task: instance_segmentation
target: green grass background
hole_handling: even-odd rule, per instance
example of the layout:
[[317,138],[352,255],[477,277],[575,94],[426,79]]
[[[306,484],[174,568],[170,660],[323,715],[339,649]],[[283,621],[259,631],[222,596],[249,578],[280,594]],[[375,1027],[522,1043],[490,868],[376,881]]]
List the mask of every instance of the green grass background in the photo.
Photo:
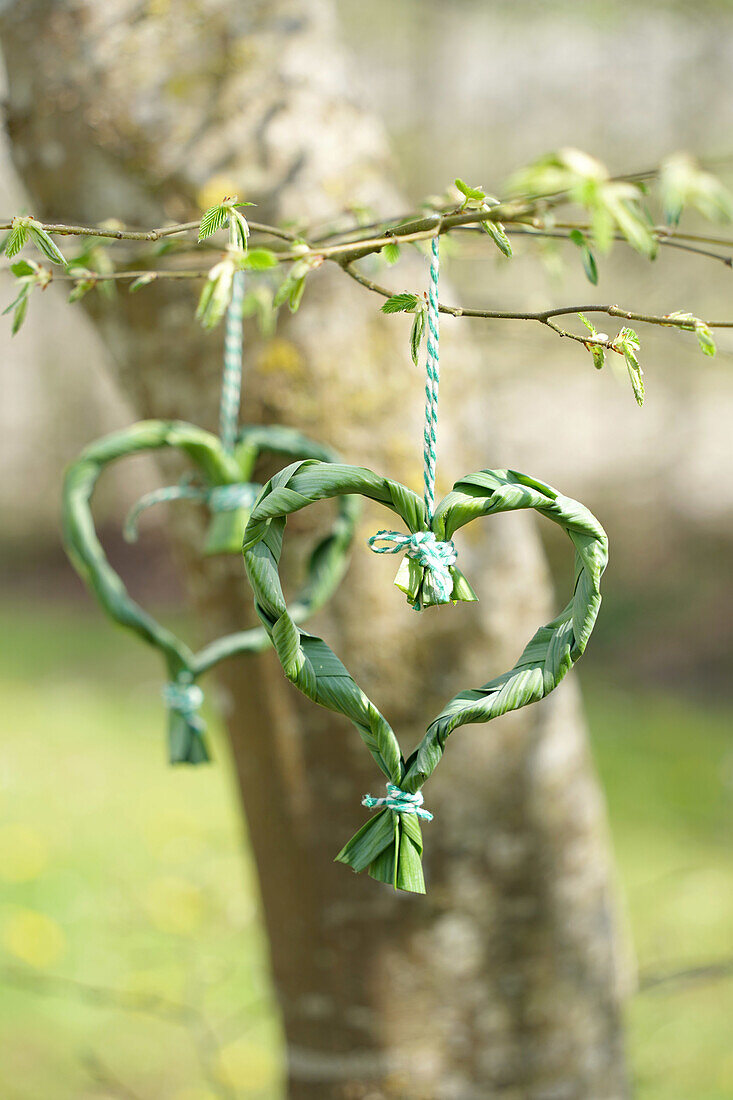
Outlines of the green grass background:
[[[156,657],[92,614],[66,608],[35,610],[20,605],[1,614],[0,704],[3,732],[0,760],[0,1096],[5,1100],[73,1100],[126,1096],[149,1100],[275,1100],[281,1096],[280,1032],[268,983],[265,940],[259,927],[256,889],[225,745],[212,721],[217,763],[212,768],[171,770],[166,765]],[[643,983],[669,970],[733,960],[733,710],[640,690],[621,690],[591,678],[583,680],[595,757],[607,797],[624,906]],[[724,967],[691,978],[648,986],[629,1006],[629,1042],[637,1095],[642,1100],[733,1100],[733,978]]]

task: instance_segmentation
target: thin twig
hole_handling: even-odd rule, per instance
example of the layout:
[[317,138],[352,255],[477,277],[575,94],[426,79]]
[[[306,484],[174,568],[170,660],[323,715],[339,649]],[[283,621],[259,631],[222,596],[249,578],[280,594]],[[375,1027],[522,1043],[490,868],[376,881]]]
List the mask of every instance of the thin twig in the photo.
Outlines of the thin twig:
[[93,1081],[102,1088],[107,1095],[117,1097],[121,1100],[141,1100],[141,1096],[115,1074],[100,1058],[95,1052],[91,1051],[83,1056],[84,1065]]
[[[124,240],[154,242],[175,235],[199,229],[200,220],[171,225],[149,230],[138,231],[111,227],[95,227],[54,223],[39,223],[46,232],[53,235],[95,237],[116,240]],[[297,236],[277,227],[249,220],[248,224],[251,230],[291,242],[298,240]],[[12,220],[0,223],[0,231],[12,229]]]
[[61,975],[40,974],[18,967],[5,967],[0,970],[0,981],[25,991],[45,995],[57,996],[70,994],[85,1002],[127,1012],[145,1015],[169,1023],[185,1026],[193,1034],[202,1072],[211,1088],[223,1100],[236,1100],[236,1092],[218,1077],[214,1069],[220,1048],[218,1040],[204,1013],[194,1006],[169,1000],[154,994],[135,993],[97,985]]
[[[537,312],[486,310],[455,307],[440,303],[439,312],[455,317],[465,317],[504,320],[536,321],[549,327],[559,335],[585,344],[594,343],[605,343],[588,336],[576,335],[552,323],[552,318],[580,313],[602,313],[609,316],[643,323],[681,329],[690,329],[690,321],[662,315],[644,314],[623,309],[616,304],[584,304],[559,307]],[[395,292],[374,282],[347,264],[342,264],[344,271],[360,285],[385,298],[391,297]],[[704,321],[711,328],[733,328],[733,321],[723,320]]]
[[721,980],[733,976],[733,958],[727,958],[710,963],[689,967],[664,969],[657,971],[649,971],[640,975],[639,984],[640,993],[656,989],[665,985],[683,985],[694,984],[714,980]]

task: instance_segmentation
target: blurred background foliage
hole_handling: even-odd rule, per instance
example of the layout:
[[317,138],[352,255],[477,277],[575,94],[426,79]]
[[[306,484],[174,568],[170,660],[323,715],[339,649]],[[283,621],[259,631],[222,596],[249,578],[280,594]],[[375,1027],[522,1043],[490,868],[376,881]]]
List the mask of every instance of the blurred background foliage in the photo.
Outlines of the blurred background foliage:
[[[193,773],[165,767],[156,658],[102,620],[61,555],[57,527],[59,470],[88,439],[131,419],[105,371],[105,354],[83,316],[51,288],[14,342],[3,328],[0,414],[2,590],[0,692],[4,730],[0,786],[0,1082],[8,1100],[112,1097],[209,1100],[213,1097],[274,1099],[280,1095],[280,1042],[255,894],[225,743],[214,727],[217,762]],[[716,359],[704,359],[690,334],[641,330],[648,403],[641,412],[610,370],[597,375],[586,352],[528,324],[476,322],[486,362],[485,408],[505,425],[501,442],[487,437],[487,465],[518,465],[585,501],[604,520],[613,544],[603,613],[581,671],[595,757],[608,800],[621,891],[637,958],[639,990],[629,1004],[629,1040],[638,1096],[645,1100],[733,1099],[733,778],[732,611],[733,479],[719,479],[733,457],[733,332],[719,332]],[[499,194],[508,173],[549,148],[572,144],[600,157],[615,171],[645,168],[679,147],[715,158],[730,183],[733,122],[733,23],[730,3],[629,3],[372,1],[339,0],[343,31],[354,53],[350,94],[366,98],[390,132],[398,174],[411,201],[442,189],[457,174]],[[587,284],[575,247],[545,248],[540,266],[533,246],[518,244],[509,264],[489,247],[461,246],[447,265],[453,301],[468,305],[545,307],[571,301],[608,301],[661,313],[679,309],[703,316],[733,316],[730,267],[664,249],[654,265],[618,248],[601,266],[599,287]],[[133,578],[132,590],[171,612],[181,597],[164,538],[165,512],[148,522],[145,546],[132,553],[119,540],[119,522],[127,505],[156,480],[152,466],[139,461],[123,476],[111,474],[98,502],[114,561]],[[5,148],[0,165],[0,196],[7,215],[25,208]],[[559,540],[543,529],[552,566],[565,585],[567,561]],[[450,385],[451,331],[464,320],[444,324],[445,385]],[[397,268],[388,273],[395,290],[403,289]]]

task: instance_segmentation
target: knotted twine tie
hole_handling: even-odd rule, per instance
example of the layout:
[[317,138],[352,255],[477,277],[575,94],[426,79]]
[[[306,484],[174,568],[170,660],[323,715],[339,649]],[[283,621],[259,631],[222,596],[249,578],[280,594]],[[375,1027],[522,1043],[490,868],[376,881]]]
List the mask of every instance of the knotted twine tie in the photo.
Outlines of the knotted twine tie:
[[170,755],[173,762],[197,763],[208,760],[208,756],[203,739],[206,726],[199,712],[204,699],[204,693],[198,685],[192,682],[191,673],[182,673],[177,680],[166,683],[162,689],[162,695],[169,712],[170,743]]
[[423,794],[419,791],[413,793],[405,792],[393,783],[386,783],[387,797],[377,797],[367,794],[362,800],[362,805],[370,809],[388,808],[399,814],[414,814],[425,820],[429,821],[433,819],[433,814],[423,808]]
[[[432,531],[422,531],[409,534],[403,534],[393,531],[381,530],[368,539],[368,545],[377,554],[395,554],[404,552],[424,568],[430,571],[437,600],[442,604],[450,601],[453,585],[453,579],[449,568],[457,561],[457,553],[453,541],[439,541]],[[374,544],[379,541],[391,542],[395,545],[380,547]],[[419,609],[418,603],[415,607]]]
[[[431,524],[434,516],[439,384],[440,380],[439,347],[439,237],[434,236],[431,243],[430,283],[428,297],[426,374],[426,399],[423,438],[424,442],[424,500],[427,526]],[[369,538],[368,545],[374,552],[395,554],[404,551],[430,574],[436,603],[450,603],[453,588],[453,580],[450,570],[457,560],[457,553],[453,542],[440,542],[432,531],[427,530],[405,534],[384,530]],[[378,540],[395,543],[390,547],[379,547],[375,545]],[[419,599],[412,605],[416,611],[421,609],[421,603]]]

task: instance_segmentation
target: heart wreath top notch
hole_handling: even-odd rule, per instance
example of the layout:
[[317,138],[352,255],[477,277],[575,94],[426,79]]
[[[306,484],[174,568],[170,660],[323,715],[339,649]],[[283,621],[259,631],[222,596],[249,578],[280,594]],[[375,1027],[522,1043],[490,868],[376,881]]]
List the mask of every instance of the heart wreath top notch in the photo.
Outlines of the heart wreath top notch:
[[[350,718],[388,782],[388,798],[365,798],[366,806],[379,809],[335,857],[359,872],[367,869],[372,877],[402,890],[424,892],[420,819],[431,817],[422,807],[422,788],[442,757],[449,734],[463,724],[484,722],[543,698],[558,685],[585,648],[601,604],[600,580],[607,563],[608,547],[606,532],[586,507],[542,482],[511,470],[483,470],[463,477],[437,506],[429,523],[424,501],[403,485],[360,467],[301,460],[288,466],[267,483],[253,509],[244,536],[244,557],[258,615],[274,646],[286,676],[314,702]],[[576,553],[573,596],[558,616],[535,633],[512,669],[497,676],[480,687],[459,691],[432,721],[415,749],[406,757],[391,726],[324,640],[302,630],[285,600],[278,571],[287,516],[319,500],[353,494],[379,502],[402,518],[410,535],[422,532],[440,542],[450,541],[457,530],[476,519],[529,508],[560,525],[569,537]],[[410,582],[410,596],[423,585],[426,566]]]
[[[229,452],[218,437],[194,425],[178,421],[142,421],[90,444],[67,470],[63,487],[62,512],[65,547],[73,565],[109,616],[163,653],[168,679],[163,692],[168,709],[169,755],[172,763],[200,763],[208,759],[204,725],[198,710],[204,697],[196,680],[221,660],[243,653],[257,653],[269,647],[269,636],[261,626],[220,637],[196,653],[134,601],[107,557],[95,529],[90,503],[100,475],[110,464],[132,455],[166,448],[181,451],[193,465],[197,481],[147,494],[132,512],[133,525],[141,509],[160,500],[191,499],[203,502],[213,515],[206,542],[206,552],[229,550],[234,539],[238,553],[251,504],[262,486],[249,482],[257,457],[263,453],[329,461],[337,457],[333,451],[289,428],[272,426],[245,426],[239,429],[235,447]],[[293,615],[300,622],[329,600],[344,574],[359,508],[357,499],[344,497],[340,502],[332,526],[312,551],[304,584],[295,600]]]

